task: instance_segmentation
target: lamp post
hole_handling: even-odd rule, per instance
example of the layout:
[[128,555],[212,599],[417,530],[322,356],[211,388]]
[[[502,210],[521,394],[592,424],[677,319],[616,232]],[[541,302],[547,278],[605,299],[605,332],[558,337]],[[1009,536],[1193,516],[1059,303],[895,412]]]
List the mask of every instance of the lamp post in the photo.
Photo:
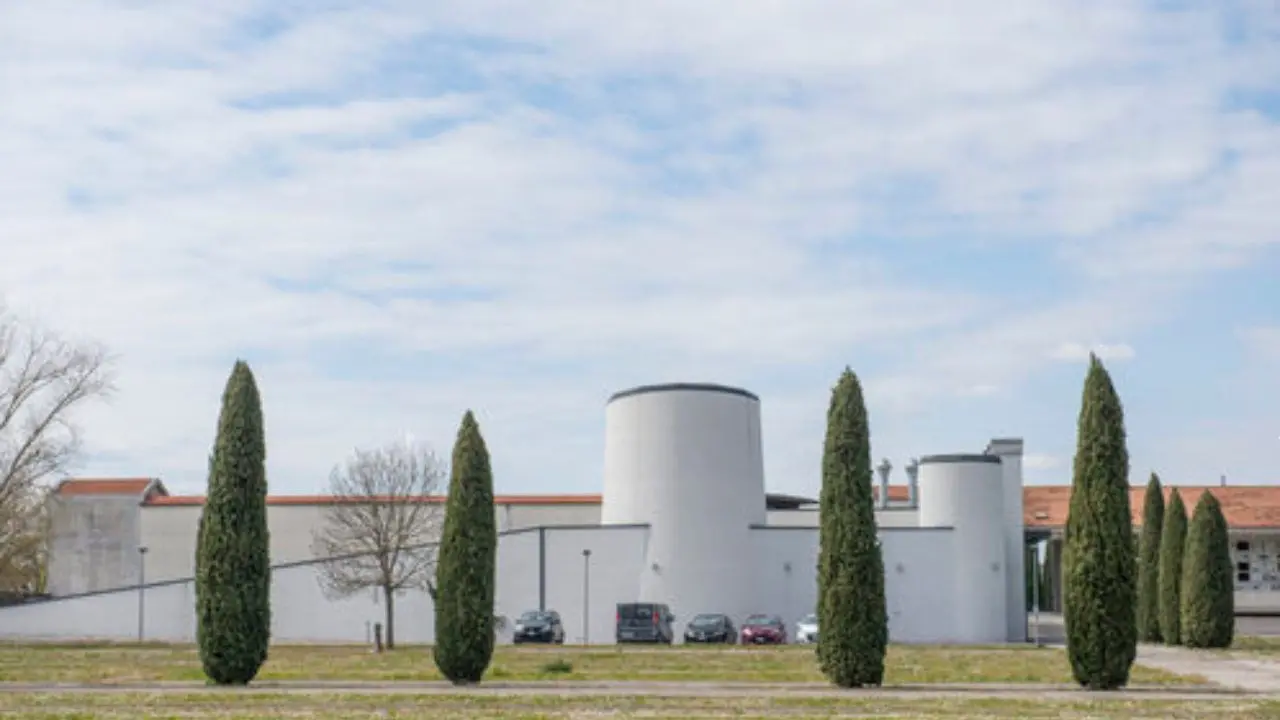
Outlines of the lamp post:
[[583,549],[582,553],[584,560],[583,591],[583,609],[582,622],[584,645],[589,645],[589,603],[590,571],[590,563],[591,549]]
[[145,616],[145,587],[146,583],[145,566],[145,557],[148,550],[146,546],[138,546],[139,560],[138,612],[137,624],[138,640],[141,644],[144,638]]

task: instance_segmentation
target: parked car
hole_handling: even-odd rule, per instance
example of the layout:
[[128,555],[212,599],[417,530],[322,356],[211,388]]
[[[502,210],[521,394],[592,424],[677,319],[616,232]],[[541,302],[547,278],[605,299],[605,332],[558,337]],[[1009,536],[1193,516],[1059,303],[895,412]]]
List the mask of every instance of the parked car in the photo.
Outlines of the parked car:
[[524,612],[516,621],[513,630],[513,640],[514,644],[529,643],[546,643],[563,644],[565,637],[565,632],[559,613],[553,610],[533,610]]
[[671,644],[673,640],[672,623],[675,619],[668,606],[662,603],[621,603],[617,605],[616,628],[616,643],[662,643]]
[[743,623],[741,634],[741,643],[746,644],[785,644],[787,640],[787,631],[785,625],[780,616],[763,614],[756,614],[748,617]]
[[684,633],[684,642],[689,643],[726,643],[731,644],[737,642],[737,631],[732,621],[727,615],[715,613],[697,615],[688,624]]
[[816,615],[812,613],[803,617],[796,623],[795,632],[795,642],[804,644],[815,643],[818,641],[818,621]]

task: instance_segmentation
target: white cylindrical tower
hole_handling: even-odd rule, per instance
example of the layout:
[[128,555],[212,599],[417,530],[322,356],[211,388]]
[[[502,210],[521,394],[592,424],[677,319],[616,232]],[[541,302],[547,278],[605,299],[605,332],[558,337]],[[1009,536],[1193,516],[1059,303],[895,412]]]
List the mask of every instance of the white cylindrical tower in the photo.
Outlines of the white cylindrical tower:
[[650,527],[647,553],[636,602],[668,602],[680,625],[697,613],[722,612],[737,618],[757,610],[750,605],[755,594],[753,564],[743,559],[750,551],[751,525],[766,522],[759,398],[744,389],[708,384],[669,384],[638,387],[615,394],[607,404],[602,513],[602,524],[646,523]]
[[963,643],[1005,643],[1007,631],[1005,564],[1004,487],[1000,458],[988,455],[959,454],[926,456],[919,459],[919,522],[922,527],[953,527],[952,558],[955,586],[949,594],[940,589],[940,596],[949,598],[954,613],[955,641]]

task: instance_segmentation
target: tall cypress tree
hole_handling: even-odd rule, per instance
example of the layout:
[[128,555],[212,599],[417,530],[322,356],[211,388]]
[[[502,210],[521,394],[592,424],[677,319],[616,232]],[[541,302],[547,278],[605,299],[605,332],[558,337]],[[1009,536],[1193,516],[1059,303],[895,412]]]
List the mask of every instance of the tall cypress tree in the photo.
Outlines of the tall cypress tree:
[[876,531],[871,484],[872,475],[868,421],[862,390],[856,375],[846,367],[832,393],[824,449],[822,486],[820,500],[820,542],[818,564],[818,616],[821,632],[817,651],[821,669],[829,680],[840,687],[879,686],[883,680],[888,639],[888,624],[882,554]]
[[1182,643],[1181,622],[1181,596],[1183,556],[1187,532],[1187,517],[1184,504],[1176,486],[1171,491],[1166,507],[1162,530],[1159,571],[1159,619],[1162,641],[1169,645],[1178,645]]
[[494,648],[494,616],[497,537],[490,458],[478,425],[470,410],[464,415],[453,450],[451,474],[436,574],[434,659],[441,674],[455,684],[470,684],[479,682],[491,661]]
[[1136,653],[1137,638],[1136,609],[1136,568],[1128,480],[1129,463],[1122,406],[1109,375],[1098,358],[1091,354],[1078,423],[1078,440],[1073,469],[1073,487],[1065,531],[1064,566],[1064,621],[1070,662],[1076,682],[1090,689],[1113,689],[1126,686]]
[[1181,622],[1182,641],[1186,646],[1197,648],[1225,648],[1231,645],[1234,634],[1234,587],[1227,526],[1218,499],[1206,489],[1202,494],[1194,511],[1187,534],[1182,573]]
[[265,439],[260,395],[253,375],[245,361],[237,360],[224,390],[215,444],[210,464],[207,495],[198,528],[195,582],[198,643],[203,669],[210,681],[222,685],[243,685],[251,682],[267,658],[271,630],[269,534],[266,511]]
[[1153,471],[1145,492],[1143,520],[1141,531],[1137,617],[1139,641],[1151,643],[1161,642],[1159,607],[1159,572],[1161,548],[1160,544],[1165,509],[1162,488],[1159,478]]

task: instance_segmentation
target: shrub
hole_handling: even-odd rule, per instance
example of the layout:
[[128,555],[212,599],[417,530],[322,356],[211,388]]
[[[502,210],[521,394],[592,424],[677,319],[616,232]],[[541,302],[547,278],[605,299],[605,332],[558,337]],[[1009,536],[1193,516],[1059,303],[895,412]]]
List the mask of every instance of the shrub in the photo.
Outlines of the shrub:
[[1187,518],[1184,504],[1177,488],[1173,488],[1169,497],[1162,526],[1159,573],[1159,621],[1163,643],[1171,645],[1181,645],[1181,598],[1183,555],[1187,532]]
[[1225,648],[1231,645],[1234,633],[1234,587],[1227,526],[1219,503],[1212,493],[1206,490],[1202,494],[1194,511],[1187,535],[1182,569],[1181,630],[1183,643],[1188,647],[1201,648]]
[[883,558],[876,531],[871,484],[872,477],[868,421],[860,382],[851,370],[846,367],[831,395],[824,451],[820,512],[820,541],[818,565],[818,619],[822,630],[817,651],[822,672],[831,682],[842,687],[879,686],[883,681],[888,637]]
[[453,449],[451,476],[439,549],[435,597],[435,633],[434,660],[442,675],[455,684],[479,683],[492,658],[495,641],[495,579],[497,538],[492,475],[488,451],[473,413],[466,411]]
[[269,534],[266,511],[265,441],[260,397],[252,372],[245,362],[237,361],[226,384],[210,468],[207,496],[198,525],[195,583],[198,646],[203,669],[209,680],[218,685],[243,685],[251,682],[267,658],[271,627]]
[[562,659],[556,659],[543,664],[540,669],[541,673],[549,675],[562,674],[568,674],[573,672],[573,666],[569,661]]
[[1122,405],[1108,373],[1096,356],[1091,355],[1079,416],[1077,446],[1073,469],[1073,487],[1065,531],[1064,556],[1064,619],[1069,657],[1074,677],[1079,684],[1093,690],[1115,689],[1127,684],[1137,645],[1136,602],[1136,568],[1128,480],[1128,457]]
[[1161,484],[1157,475],[1152,473],[1145,493],[1143,520],[1139,545],[1139,572],[1137,618],[1139,639],[1144,642],[1160,642],[1162,638],[1160,630],[1159,603],[1159,586],[1160,544],[1165,509]]

